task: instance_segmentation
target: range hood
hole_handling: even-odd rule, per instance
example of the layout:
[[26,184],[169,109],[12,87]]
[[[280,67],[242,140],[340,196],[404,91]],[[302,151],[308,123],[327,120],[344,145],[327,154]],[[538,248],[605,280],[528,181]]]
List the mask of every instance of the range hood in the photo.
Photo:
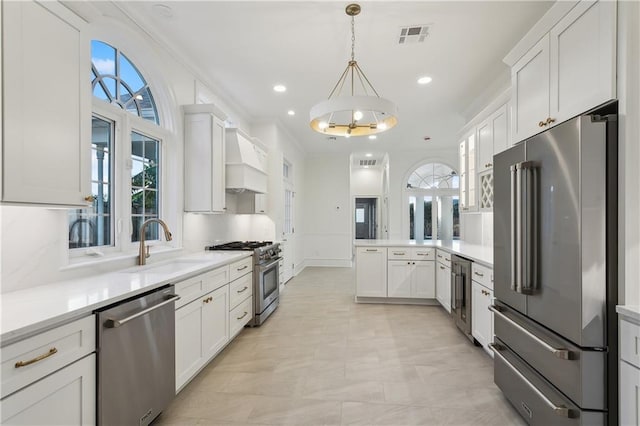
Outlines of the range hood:
[[266,172],[267,164],[267,156],[266,152],[256,145],[247,134],[236,128],[228,128],[226,131],[226,191],[236,193],[247,191],[258,193],[267,193],[267,176]]

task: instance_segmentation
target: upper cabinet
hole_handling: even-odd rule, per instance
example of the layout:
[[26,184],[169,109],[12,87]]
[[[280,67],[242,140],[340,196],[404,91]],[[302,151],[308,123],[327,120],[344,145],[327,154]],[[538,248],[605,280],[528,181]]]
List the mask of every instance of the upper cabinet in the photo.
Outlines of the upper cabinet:
[[479,174],[493,168],[493,155],[503,151],[508,147],[508,122],[507,105],[503,105],[494,112],[477,126],[477,168]]
[[2,3],[2,128],[2,202],[11,203],[85,207],[92,202],[90,186],[91,182],[90,167],[91,86],[89,82],[90,66],[90,41],[85,35],[86,22],[57,2],[44,2],[20,1]]
[[221,213],[226,210],[225,203],[225,130],[224,121],[227,116],[214,106],[209,104],[184,106],[185,146],[185,211],[204,213]]
[[460,143],[460,153],[459,157],[460,163],[460,205],[463,211],[475,210],[476,206],[476,132],[475,127],[471,132],[467,133]]
[[[600,0],[602,1],[581,1],[571,9],[521,57],[512,66],[512,98],[513,102],[512,133],[512,142],[518,142],[611,99],[615,98],[616,46],[616,2]],[[563,8],[567,5],[558,5]]]

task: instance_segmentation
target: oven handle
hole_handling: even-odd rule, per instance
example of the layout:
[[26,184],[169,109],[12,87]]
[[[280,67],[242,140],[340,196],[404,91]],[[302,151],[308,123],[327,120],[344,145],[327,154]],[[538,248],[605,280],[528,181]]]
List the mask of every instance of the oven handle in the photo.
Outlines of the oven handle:
[[144,315],[159,308],[168,304],[176,301],[180,299],[180,295],[173,295],[164,301],[153,306],[138,312],[128,317],[121,319],[107,319],[104,323],[104,327],[109,328],[116,328],[134,319]]
[[568,360],[572,360],[572,351],[562,348],[561,349],[553,347],[543,340],[533,334],[525,328],[508,317],[502,313],[501,308],[495,305],[490,305],[488,309],[497,315],[532,339],[540,345],[545,349],[550,352],[555,356],[561,359]]
[[500,347],[494,343],[490,343],[488,346],[493,352],[497,356],[533,391],[539,396],[546,405],[553,410],[554,414],[562,417],[571,418],[573,413],[571,409],[561,405],[559,406],[555,404],[550,400],[536,387],[514,366],[500,353]]
[[271,268],[271,267],[279,262],[281,258],[279,257],[277,258],[276,258],[271,262],[267,264],[259,264],[257,265],[260,270],[263,270]]

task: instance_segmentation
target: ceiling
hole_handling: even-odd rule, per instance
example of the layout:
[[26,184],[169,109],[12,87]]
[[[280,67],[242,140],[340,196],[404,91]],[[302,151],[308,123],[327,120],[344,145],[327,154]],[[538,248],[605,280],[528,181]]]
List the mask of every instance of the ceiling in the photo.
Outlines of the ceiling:
[[[454,133],[464,125],[464,116],[476,100],[499,80],[508,81],[508,68],[501,60],[553,3],[544,1],[472,2],[445,1],[383,1],[361,2],[362,12],[356,18],[355,58],[380,95],[397,103],[399,110],[399,124],[373,141],[363,138],[328,140],[327,136],[312,131],[309,126],[309,110],[316,103],[327,98],[350,57],[350,19],[344,12],[347,1],[305,1],[283,2],[261,1],[133,1],[117,3],[147,31],[169,44],[195,64],[214,87],[223,88],[223,95],[242,107],[251,120],[277,119],[307,152],[346,151],[440,148],[452,147],[456,142]],[[400,27],[430,25],[429,35],[423,43],[399,44]],[[423,86],[417,85],[417,78],[424,75],[432,76],[433,82]],[[274,93],[273,86],[278,83],[288,87],[285,93]],[[295,116],[288,116],[288,110],[295,110]]]

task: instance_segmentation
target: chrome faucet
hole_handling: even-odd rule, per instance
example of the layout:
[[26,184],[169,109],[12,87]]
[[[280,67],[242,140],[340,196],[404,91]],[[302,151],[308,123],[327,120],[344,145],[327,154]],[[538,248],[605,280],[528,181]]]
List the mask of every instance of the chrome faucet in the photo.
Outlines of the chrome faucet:
[[154,222],[160,224],[163,228],[166,240],[171,242],[172,238],[172,235],[168,228],[166,223],[160,219],[154,218],[149,219],[142,223],[139,233],[139,254],[138,265],[146,265],[146,258],[150,257],[149,246],[147,246],[145,251],[145,232],[147,225]]

